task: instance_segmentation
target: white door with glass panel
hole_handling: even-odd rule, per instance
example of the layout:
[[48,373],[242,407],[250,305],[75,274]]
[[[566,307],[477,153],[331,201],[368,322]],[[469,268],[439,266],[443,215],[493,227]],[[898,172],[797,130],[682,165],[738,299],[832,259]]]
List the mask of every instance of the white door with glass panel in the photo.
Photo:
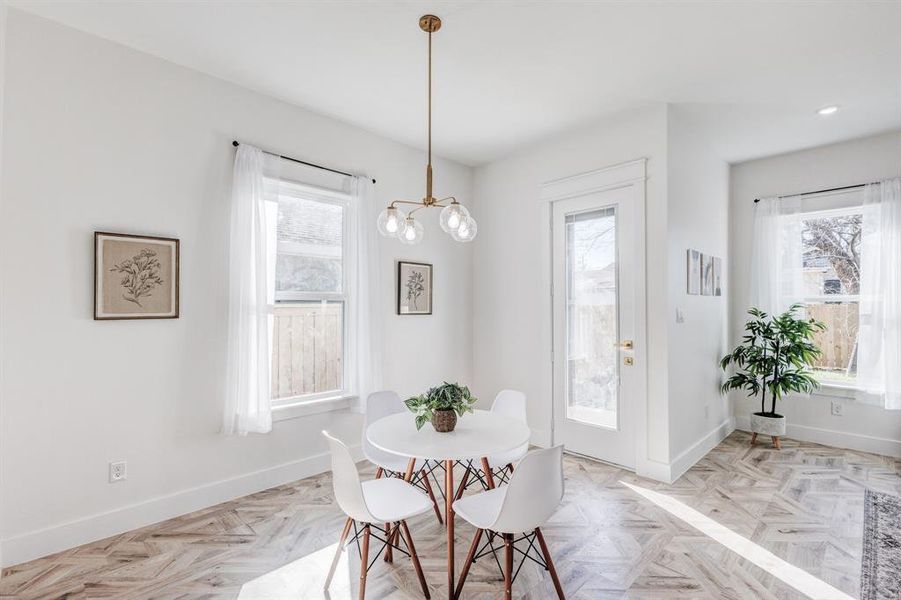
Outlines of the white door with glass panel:
[[635,464],[634,411],[638,387],[634,348],[636,332],[636,277],[643,276],[643,267],[638,263],[635,198],[630,186],[553,202],[553,254],[554,389],[554,443],[563,443],[567,450],[631,468]]

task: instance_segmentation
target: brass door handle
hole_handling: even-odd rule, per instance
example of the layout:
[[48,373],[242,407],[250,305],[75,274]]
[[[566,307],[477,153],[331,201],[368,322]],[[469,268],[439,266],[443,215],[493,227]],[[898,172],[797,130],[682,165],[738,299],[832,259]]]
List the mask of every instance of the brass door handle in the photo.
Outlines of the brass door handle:
[[619,348],[627,350],[632,350],[634,346],[633,341],[631,340],[624,340],[614,345],[616,345]]

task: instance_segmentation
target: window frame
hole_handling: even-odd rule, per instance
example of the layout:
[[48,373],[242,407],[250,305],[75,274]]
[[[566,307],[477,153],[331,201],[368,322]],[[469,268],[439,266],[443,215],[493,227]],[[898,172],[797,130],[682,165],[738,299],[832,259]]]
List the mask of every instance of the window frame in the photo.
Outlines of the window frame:
[[[350,290],[351,269],[354,261],[348,261],[351,227],[350,218],[353,198],[350,193],[286,179],[268,181],[276,184],[278,203],[285,197],[336,205],[342,207],[341,272],[341,292],[278,292],[275,287],[278,253],[277,222],[270,233],[276,236],[272,256],[274,260],[271,268],[272,296],[268,308],[270,316],[270,327],[274,327],[276,310],[280,306],[304,305],[313,302],[340,303],[342,307],[341,356],[341,389],[269,399],[274,421],[300,417],[349,407],[354,396],[350,391],[350,378],[347,368],[349,351],[347,319],[353,299]],[[274,350],[270,347],[269,355],[270,361]],[[270,345],[274,336],[270,335]],[[272,370],[271,365],[269,372],[271,378]]]
[[[813,219],[830,218],[858,214],[863,212],[863,198],[857,193],[828,194],[838,197],[841,206],[822,209],[816,208],[809,209],[803,206],[796,216],[802,221]],[[844,399],[855,399],[861,389],[856,383],[852,384],[835,381],[820,381],[820,387],[811,394]],[[823,303],[860,302],[860,294],[819,294],[799,297],[797,301],[805,305],[809,303]],[[841,201],[842,196],[848,198],[846,202]],[[814,196],[803,199],[808,200]]]

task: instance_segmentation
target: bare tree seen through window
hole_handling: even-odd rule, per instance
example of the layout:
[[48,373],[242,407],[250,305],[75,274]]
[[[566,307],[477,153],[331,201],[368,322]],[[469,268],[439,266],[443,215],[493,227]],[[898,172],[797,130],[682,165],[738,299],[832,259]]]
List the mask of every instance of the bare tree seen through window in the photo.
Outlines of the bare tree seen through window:
[[856,377],[857,343],[859,324],[859,302],[861,267],[860,257],[862,236],[862,213],[852,214],[813,216],[803,220],[801,232],[807,316],[823,321],[827,325],[826,330],[815,335],[817,345],[824,350],[814,366],[816,377],[826,381],[853,382]]

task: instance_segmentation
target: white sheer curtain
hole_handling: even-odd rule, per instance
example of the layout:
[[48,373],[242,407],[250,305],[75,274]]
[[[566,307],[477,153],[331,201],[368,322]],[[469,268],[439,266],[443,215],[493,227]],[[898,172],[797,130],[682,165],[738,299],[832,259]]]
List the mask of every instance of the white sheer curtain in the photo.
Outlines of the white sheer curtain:
[[266,178],[278,181],[279,159],[245,143],[238,147],[234,164],[229,245],[229,269],[228,350],[223,431],[227,434],[265,433],[271,430],[270,388],[270,321],[268,308],[272,300],[269,263],[271,259],[267,233],[267,211],[277,200],[277,187],[266,183]]
[[862,230],[861,262],[860,323],[858,350],[858,385],[862,392],[859,397],[862,401],[878,403],[888,409],[901,409],[901,179],[897,178],[866,186],[864,194],[864,206]]
[[770,197],[761,199],[755,204],[750,290],[750,306],[758,308],[770,314],[779,314],[801,298],[803,293],[803,278],[801,222],[801,203],[799,197]]
[[348,283],[350,302],[347,319],[347,342],[350,350],[347,354],[348,384],[350,392],[358,397],[358,407],[362,406],[370,393],[382,389],[382,320],[380,254],[376,224],[379,206],[376,201],[372,180],[366,177],[355,177],[352,183],[352,200],[349,207],[349,245],[346,260],[350,275]]

